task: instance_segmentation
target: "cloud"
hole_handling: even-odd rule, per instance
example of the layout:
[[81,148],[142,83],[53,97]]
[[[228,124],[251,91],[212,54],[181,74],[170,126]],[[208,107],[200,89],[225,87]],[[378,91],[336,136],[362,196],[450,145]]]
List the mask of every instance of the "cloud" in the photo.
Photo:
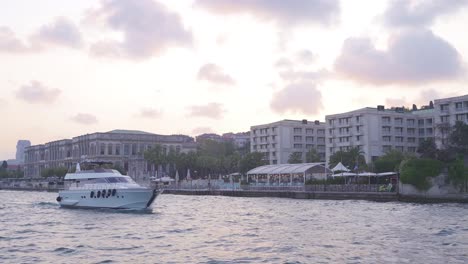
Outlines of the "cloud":
[[189,114],[190,116],[199,117],[205,117],[215,119],[220,119],[225,111],[222,105],[221,104],[212,102],[204,105],[198,105],[190,106],[189,109]]
[[248,13],[258,18],[269,21],[274,21],[280,24],[285,25],[316,23],[326,25],[332,23],[339,14],[339,1],[335,0],[290,0],[286,1],[282,0],[238,0],[234,1],[230,0],[196,0],[195,5],[203,8],[211,12],[223,15],[230,14]]
[[0,98],[0,108],[2,108],[6,106],[7,105],[7,101],[4,99]]
[[28,47],[19,39],[18,39],[13,31],[7,27],[0,27],[0,52],[19,53],[24,52],[28,50]]
[[161,116],[162,115],[162,111],[150,108],[145,108],[140,110],[139,116],[145,118],[149,118],[153,119]]
[[84,113],[79,113],[71,118],[72,122],[73,121],[81,124],[88,125],[94,124],[98,122],[98,121],[95,115]]
[[77,26],[74,23],[63,17],[57,17],[52,23],[42,26],[34,35],[30,37],[31,43],[33,47],[41,48],[45,46],[55,45],[59,46],[63,46],[77,49],[83,47],[83,41],[81,33]]
[[431,0],[419,1],[397,0],[393,0],[389,5],[383,15],[384,22],[387,26],[394,27],[411,26],[415,27],[428,26],[432,24],[437,17],[443,15],[458,11],[465,5],[468,4],[468,0]]
[[214,131],[209,127],[197,127],[193,129],[191,134],[194,135],[200,135],[206,133],[214,133]]
[[33,80],[29,85],[25,85],[21,86],[19,90],[16,91],[16,97],[29,103],[44,103],[46,104],[54,102],[60,94],[62,90],[49,88],[45,86],[41,83],[37,81]]
[[293,62],[290,59],[282,57],[283,58],[278,59],[275,63],[274,66],[277,68],[291,68],[293,66]]
[[297,83],[293,83],[288,85],[283,89],[279,91],[274,94],[270,104],[271,109],[278,113],[283,113],[290,112],[294,113],[313,114],[318,114],[323,107],[322,102],[322,95],[320,91],[316,88],[316,85],[310,82],[299,82]]
[[215,64],[208,63],[208,64],[203,65],[200,69],[197,76],[199,80],[206,80],[215,83],[229,85],[234,85],[235,83],[234,79],[223,71],[223,69],[219,66]]
[[388,49],[385,51],[376,49],[368,38],[350,38],[345,41],[342,48],[341,53],[335,62],[335,70],[344,77],[367,83],[377,84],[406,83],[423,83],[440,80],[448,80],[458,78],[463,71],[461,56],[456,49],[443,39],[435,35],[430,30],[406,30],[392,37],[389,42]]
[[[112,40],[102,40],[91,45],[91,55],[112,56],[122,56],[133,59],[147,59],[154,55],[158,54],[173,46],[184,46],[191,45],[192,41],[192,34],[189,30],[185,29],[178,14],[170,12],[166,7],[159,3],[151,0],[103,0],[100,7],[89,12],[87,20],[91,20],[97,23],[101,22],[106,26],[113,30],[124,33],[122,41]],[[111,52],[105,53],[106,48],[110,48]]]
[[279,74],[282,79],[286,81],[292,82],[313,81],[317,82],[330,76],[331,76],[331,74],[328,70],[324,69],[322,69],[318,71],[298,70],[299,71],[292,70],[288,70],[280,71]]
[[317,55],[316,55],[309,50],[305,50],[307,49],[303,50],[302,50],[296,53],[295,58],[297,62],[305,65],[309,65],[313,63],[317,59]]

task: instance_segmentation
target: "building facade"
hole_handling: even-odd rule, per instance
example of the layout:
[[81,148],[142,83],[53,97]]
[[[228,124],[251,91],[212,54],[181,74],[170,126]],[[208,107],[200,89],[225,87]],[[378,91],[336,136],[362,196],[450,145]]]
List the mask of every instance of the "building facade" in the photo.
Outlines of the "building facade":
[[345,113],[326,116],[327,128],[327,140],[326,159],[328,160],[332,154],[338,151],[347,151],[352,148],[357,148],[362,151],[367,163],[373,161],[390,150],[394,149],[399,151],[415,153],[420,141],[426,138],[434,137],[433,124],[434,124],[433,109],[411,111],[401,108],[385,109],[383,105],[376,108],[365,108]]
[[241,132],[237,133],[224,133],[222,136],[222,137],[225,141],[229,141],[233,142],[234,146],[239,149],[239,148],[243,148],[247,146],[250,142],[250,132]]
[[306,120],[284,120],[268,124],[253,126],[250,129],[250,136],[251,152],[259,152],[264,154],[264,159],[270,164],[284,164],[288,163],[289,158],[292,153],[299,153],[305,163],[305,154],[312,148],[316,149],[323,161],[325,160],[326,145],[325,136],[326,124],[318,121],[310,122]]
[[28,140],[18,140],[16,147],[16,162],[19,164],[23,164],[25,160],[25,148],[31,146],[31,142]]
[[435,126],[436,138],[436,144],[441,147],[447,143],[447,139],[448,135],[447,126],[452,126],[458,121],[468,124],[468,95],[463,96],[440,99],[434,101]]
[[462,96],[435,100],[434,103],[419,109],[410,110],[399,107],[387,109],[383,106],[379,106],[375,109],[370,107],[344,113],[326,116],[327,130],[327,139],[326,158],[328,162],[330,156],[334,153],[341,150],[346,151],[353,147],[359,148],[363,153],[368,163],[383,155],[390,150],[397,150],[403,152],[415,153],[420,142],[429,138],[433,138],[439,147],[447,140],[448,133],[443,129],[449,126],[453,126],[457,120],[468,123],[468,95]]
[[158,144],[162,146],[163,150],[167,153],[170,149],[181,152],[186,152],[195,151],[196,147],[195,143],[191,137],[183,135],[159,135],[140,131],[122,130],[114,130],[109,132],[88,134],[75,137],[71,139],[67,139],[50,142],[44,144],[27,147],[25,151],[25,160],[24,169],[25,177],[40,177],[42,170],[47,168],[64,167],[70,168],[78,162],[86,160],[95,160],[112,162],[115,165],[124,168],[132,178],[137,179],[153,175],[157,169],[151,166],[144,160],[143,155],[144,151]]

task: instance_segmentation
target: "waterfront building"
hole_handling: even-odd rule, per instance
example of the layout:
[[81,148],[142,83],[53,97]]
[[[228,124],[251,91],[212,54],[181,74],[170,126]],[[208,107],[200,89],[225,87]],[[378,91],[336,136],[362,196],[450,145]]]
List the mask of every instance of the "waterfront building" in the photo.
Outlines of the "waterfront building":
[[326,157],[328,162],[331,155],[338,151],[347,151],[352,148],[355,147],[362,151],[367,162],[373,161],[390,150],[394,149],[403,152],[408,152],[415,153],[420,141],[434,136],[433,125],[434,121],[432,108],[411,111],[402,107],[387,109],[383,106],[377,106],[377,108],[368,107],[344,113],[326,116],[327,130],[326,142],[327,141]]
[[218,142],[223,142],[223,138],[219,135],[214,133],[206,133],[199,135],[195,137],[196,141],[198,143],[204,140],[212,140]]
[[64,167],[70,168],[78,162],[86,160],[95,160],[112,162],[115,165],[126,169],[128,175],[136,179],[148,177],[155,174],[158,169],[153,167],[144,160],[143,155],[144,151],[158,144],[162,146],[164,152],[168,152],[171,150],[182,152],[196,151],[196,145],[192,137],[181,135],[160,135],[146,132],[129,130],[113,130],[113,131],[102,133],[100,132],[78,136],[71,139],[58,140],[39,145],[27,147],[25,151],[25,163],[24,165],[25,177],[40,177],[42,170],[47,168]]
[[436,139],[436,143],[438,147],[442,147],[447,141],[448,134],[447,129],[448,126],[452,126],[458,121],[465,122],[463,123],[468,124],[468,94],[463,96],[453,97],[441,99],[434,100],[435,127]]
[[250,134],[251,152],[259,152],[264,154],[264,159],[270,164],[284,164],[288,163],[289,158],[292,153],[299,153],[305,163],[305,155],[307,151],[313,148],[317,150],[322,160],[325,161],[325,134],[326,124],[318,121],[311,122],[305,120],[284,120],[268,124],[252,126],[250,129]]

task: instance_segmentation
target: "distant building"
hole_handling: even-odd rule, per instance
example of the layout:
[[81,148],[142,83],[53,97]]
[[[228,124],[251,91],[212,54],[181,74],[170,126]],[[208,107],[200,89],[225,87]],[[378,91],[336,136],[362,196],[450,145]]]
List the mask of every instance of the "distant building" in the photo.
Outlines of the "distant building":
[[31,142],[28,140],[18,140],[16,147],[16,160],[19,164],[23,164],[25,159],[25,148],[31,146]]
[[250,134],[251,152],[260,152],[264,154],[264,159],[270,164],[284,164],[288,163],[289,158],[292,153],[299,153],[305,163],[305,154],[312,148],[316,149],[323,161],[325,160],[325,136],[326,124],[322,122],[316,121],[310,122],[306,120],[283,120],[274,123],[252,126],[250,129]]
[[213,133],[205,133],[200,135],[199,135],[195,137],[197,143],[199,143],[204,140],[212,140],[218,142],[222,142],[224,141],[222,137],[220,135]]
[[50,142],[44,144],[27,147],[25,153],[25,163],[24,165],[25,177],[40,177],[42,169],[62,166],[70,168],[78,162],[85,160],[95,160],[112,162],[116,165],[125,169],[129,175],[135,178],[139,178],[154,175],[158,168],[154,168],[144,160],[143,155],[144,151],[158,144],[161,145],[166,153],[171,149],[182,152],[196,151],[196,145],[192,137],[181,135],[159,135],[146,132],[129,130],[113,130],[113,131],[102,133],[95,133],[78,136],[71,139],[67,139]]
[[222,138],[226,141],[232,141],[234,144],[236,148],[242,148],[247,146],[250,142],[250,132],[245,132],[235,133],[229,132],[231,133],[224,133],[222,136]]

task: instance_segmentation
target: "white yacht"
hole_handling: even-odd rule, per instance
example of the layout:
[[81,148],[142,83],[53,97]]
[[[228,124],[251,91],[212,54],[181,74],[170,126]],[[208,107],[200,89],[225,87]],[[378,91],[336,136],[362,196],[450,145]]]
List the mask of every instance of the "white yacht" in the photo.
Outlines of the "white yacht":
[[124,209],[148,209],[160,193],[159,190],[140,186],[129,177],[121,174],[116,170],[100,168],[96,168],[89,170],[80,170],[78,163],[76,173],[66,173],[64,180],[65,190],[59,191],[59,195],[56,200],[61,207],[78,208],[101,208]]

